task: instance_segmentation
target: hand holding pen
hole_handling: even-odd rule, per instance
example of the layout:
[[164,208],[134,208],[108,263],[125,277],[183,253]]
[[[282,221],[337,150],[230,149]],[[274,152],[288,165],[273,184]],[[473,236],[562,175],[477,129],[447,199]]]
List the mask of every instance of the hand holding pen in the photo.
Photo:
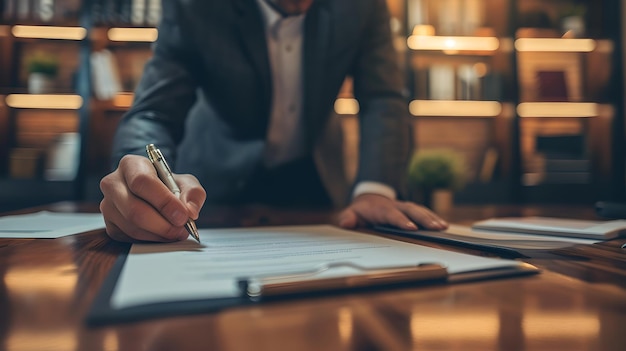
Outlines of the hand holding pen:
[[100,187],[104,196],[100,206],[105,221],[107,234],[114,240],[128,242],[146,241],[161,242],[169,242],[183,240],[189,236],[185,226],[190,218],[197,218],[206,198],[206,192],[195,176],[187,174],[174,174],[173,176],[181,192],[178,196],[168,189],[157,175],[155,168],[147,157],[136,155],[126,155],[120,160],[117,169],[104,177],[100,183]]
[[[152,144],[146,145],[146,150],[149,158],[156,170],[159,177],[168,188],[176,197],[180,198],[181,191],[174,179],[172,172],[161,151]],[[190,233],[199,244],[200,240],[197,228],[194,222],[190,217],[185,224],[185,229]]]

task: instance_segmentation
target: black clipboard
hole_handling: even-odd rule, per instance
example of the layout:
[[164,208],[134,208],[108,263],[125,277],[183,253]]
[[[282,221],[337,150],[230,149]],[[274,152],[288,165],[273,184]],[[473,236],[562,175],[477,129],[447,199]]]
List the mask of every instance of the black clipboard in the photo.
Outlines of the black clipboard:
[[[182,296],[177,300],[169,300],[165,302],[151,302],[147,300],[144,304],[119,306],[114,304],[115,291],[126,266],[135,253],[139,254],[195,250],[196,244],[186,247],[187,243],[178,243],[179,247],[161,249],[157,246],[140,246],[135,252],[130,245],[117,259],[105,280],[87,315],[86,324],[95,326],[165,317],[216,312],[228,308],[278,300],[308,297],[360,290],[372,290],[454,283],[533,274],[540,271],[533,266],[519,261],[508,260],[501,263],[483,261],[493,259],[480,257],[475,259],[456,256],[461,254],[439,249],[429,248],[418,245],[395,241],[399,248],[413,245],[416,249],[395,264],[377,261],[370,265],[368,260],[359,260],[361,252],[353,260],[351,255],[339,256],[335,259],[325,259],[313,260],[311,265],[298,266],[294,272],[288,269],[268,270],[268,274],[282,274],[263,276],[263,270],[250,270],[251,276],[229,276],[240,293],[218,298],[200,296],[187,300]],[[388,242],[394,240],[369,233],[348,231],[329,225],[295,226],[221,229],[204,233],[207,240],[215,234],[218,242],[223,230],[234,231],[244,236],[282,233],[288,237],[294,233],[304,234],[306,238],[314,238],[316,242],[322,238],[347,238],[348,243],[367,243],[365,249],[393,250],[394,246]],[[299,251],[289,250],[289,254],[298,255]],[[223,251],[217,250],[217,254],[227,254],[229,250]],[[245,275],[247,270],[236,273]],[[464,259],[469,259],[468,263],[462,263]],[[302,268],[308,271],[295,271]]]
[[[411,267],[399,267],[365,272],[361,275],[352,276],[351,280],[330,278],[318,279],[312,284],[302,284],[302,276],[312,272],[302,272],[288,276],[253,277],[240,280],[242,293],[240,297],[206,299],[153,303],[119,309],[112,308],[111,301],[114,289],[129,253],[130,248],[119,256],[104,282],[87,315],[86,324],[93,327],[113,324],[139,321],[154,318],[210,313],[229,308],[254,304],[264,301],[271,301],[292,297],[313,296],[321,294],[374,289],[454,283],[460,283],[506,277],[529,275],[539,273],[539,269],[529,264],[521,263],[516,266],[508,266],[458,273],[450,275],[443,266],[432,263],[422,264],[414,267],[421,269],[422,274],[406,273]],[[250,286],[255,286],[251,293]],[[259,292],[259,285],[264,291]]]
[[[348,262],[338,262],[320,267],[314,270],[278,276],[265,276],[243,277],[238,281],[241,292],[240,297],[216,298],[155,303],[117,309],[111,307],[111,299],[116,285],[130,251],[130,247],[119,256],[105,280],[88,313],[86,323],[90,326],[98,326],[116,323],[123,323],[154,318],[215,312],[227,308],[292,297],[310,296],[321,294],[369,289],[388,288],[421,284],[445,283],[448,279],[448,273],[444,266],[434,263],[424,263],[413,266],[391,267],[379,269],[366,269]],[[361,274],[328,278],[315,278],[316,274],[329,269],[339,268],[347,266],[361,270]]]
[[243,296],[236,298],[206,299],[157,303],[153,303],[119,309],[112,308],[111,301],[112,295],[129,253],[131,246],[117,258],[111,270],[105,279],[87,315],[86,322],[87,326],[98,326],[107,325],[115,323],[125,323],[148,319],[184,315],[189,315],[215,312],[227,308],[253,303],[253,301]]

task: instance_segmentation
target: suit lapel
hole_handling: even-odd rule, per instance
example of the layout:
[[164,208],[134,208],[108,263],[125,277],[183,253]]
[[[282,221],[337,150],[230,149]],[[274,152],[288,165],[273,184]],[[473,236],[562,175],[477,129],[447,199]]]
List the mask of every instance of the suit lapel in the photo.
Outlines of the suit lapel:
[[267,44],[265,34],[265,29],[260,11],[255,0],[234,0],[233,3],[239,15],[237,25],[239,32],[239,36],[245,51],[259,77],[262,88],[260,92],[262,104],[262,109],[265,113],[266,121],[265,125],[267,128],[267,120],[269,119],[272,89]]
[[326,64],[327,53],[330,40],[330,35],[331,17],[327,2],[322,0],[317,0],[309,11],[305,20],[303,57],[304,83],[304,116],[306,128],[307,143],[312,146],[315,141],[313,138],[318,132],[324,120],[319,114],[320,102],[320,98],[323,94],[322,88],[322,78],[324,74],[324,68]]

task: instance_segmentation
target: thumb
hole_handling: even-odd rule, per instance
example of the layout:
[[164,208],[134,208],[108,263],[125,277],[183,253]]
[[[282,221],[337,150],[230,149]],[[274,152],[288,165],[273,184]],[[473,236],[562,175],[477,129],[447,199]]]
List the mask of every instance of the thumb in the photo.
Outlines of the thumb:
[[355,228],[357,225],[358,221],[358,217],[356,213],[356,212],[351,209],[347,209],[345,210],[339,214],[338,221],[339,226],[343,228],[350,229]]

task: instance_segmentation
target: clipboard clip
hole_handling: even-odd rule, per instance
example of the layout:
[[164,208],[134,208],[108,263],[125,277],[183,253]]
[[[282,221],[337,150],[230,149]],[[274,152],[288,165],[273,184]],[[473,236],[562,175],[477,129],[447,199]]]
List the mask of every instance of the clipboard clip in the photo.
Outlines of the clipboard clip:
[[[429,281],[439,281],[446,280],[448,276],[447,270],[443,265],[435,263],[423,263],[416,265],[379,268],[366,268],[350,262],[335,262],[325,264],[313,270],[274,276],[261,276],[239,279],[239,285],[243,295],[255,300],[260,298],[307,293],[326,291],[380,286],[407,283],[413,283]],[[331,277],[317,277],[321,274],[337,268],[353,268],[361,273],[343,275]]]

